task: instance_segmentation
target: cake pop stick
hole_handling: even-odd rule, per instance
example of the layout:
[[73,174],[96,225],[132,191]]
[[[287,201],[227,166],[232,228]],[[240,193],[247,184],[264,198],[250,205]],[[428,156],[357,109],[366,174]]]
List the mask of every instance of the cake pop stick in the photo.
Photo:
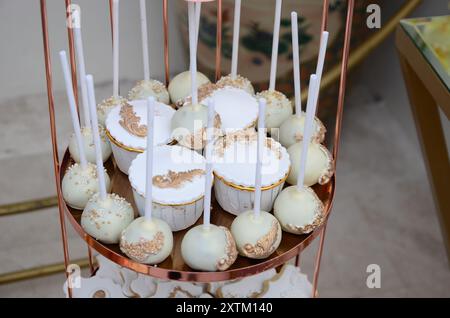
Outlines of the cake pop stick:
[[60,51],[59,54],[65,82],[66,87],[66,91],[69,103],[71,117],[77,144],[79,151],[80,160],[80,164],[83,169],[87,168],[87,161],[81,134],[81,131],[79,123],[75,100],[71,78],[66,53],[65,51]]
[[113,95],[115,98],[119,98],[119,0],[113,0],[113,57]]
[[241,1],[242,0],[235,0],[234,15],[233,35],[232,54],[231,75],[232,79],[235,79],[237,75],[238,57],[239,35],[240,23]]
[[262,160],[262,153],[264,148],[265,130],[265,113],[266,101],[263,97],[259,101],[259,106],[258,129],[257,153],[256,166],[255,190],[254,207],[254,211],[255,215],[259,217],[260,213],[261,201],[261,192],[262,174],[261,170]]
[[196,2],[195,5],[195,12],[196,30],[196,41],[195,46],[198,47],[199,31],[201,14],[201,10],[202,2]]
[[105,200],[107,196],[106,186],[105,181],[105,172],[103,164],[102,156],[101,151],[101,145],[99,132],[97,115],[96,108],[96,102],[94,86],[93,77],[92,75],[87,75],[85,79],[87,84],[89,100],[91,123],[93,134],[96,153],[96,158],[97,172],[99,183],[99,194],[101,200]]
[[154,116],[155,100],[152,96],[147,99],[147,135],[146,166],[146,182],[145,213],[145,217],[148,221],[152,221],[152,189],[153,167],[153,154],[154,132]]
[[[320,91],[320,87],[323,70],[326,53],[328,40],[329,36],[329,32],[323,30],[322,35],[320,41],[320,46],[319,51],[318,60],[316,68],[316,74],[318,78],[318,85]],[[317,97],[316,103],[318,102],[318,98]]]
[[213,137],[215,109],[214,100],[210,98],[208,105],[208,121],[206,133],[207,136],[205,154],[206,152],[206,166],[205,185],[204,208],[203,220],[204,226],[208,227],[210,224],[211,200],[212,174],[212,157]]
[[85,127],[90,127],[89,103],[87,90],[86,83],[83,79],[84,79],[86,75],[84,54],[82,38],[81,29],[80,13],[77,9],[73,17],[79,21],[75,21],[73,31],[74,29],[75,45],[78,63],[78,70],[80,81],[81,92]]
[[291,15],[292,42],[293,60],[293,65],[295,97],[295,112],[296,116],[301,116],[301,94],[300,71],[299,49],[298,36],[298,18],[296,12],[292,12]]
[[270,75],[270,79],[269,90],[271,91],[275,90],[276,79],[277,65],[278,50],[279,42],[279,35],[281,15],[282,0],[276,0],[275,16],[274,23],[273,39],[272,48],[271,64]]
[[150,74],[149,55],[148,38],[147,27],[146,4],[146,0],[140,0],[140,15],[141,29],[143,57],[144,79],[144,80],[149,81],[150,79]]
[[195,32],[196,28],[195,17],[195,3],[189,1],[188,6],[189,32],[190,57],[190,62],[191,84],[191,88],[192,104],[196,105],[198,102],[197,79],[196,78],[197,69],[196,52],[196,37]]
[[310,76],[310,81],[309,85],[307,106],[304,132],[302,144],[302,149],[299,166],[299,172],[297,178],[297,186],[299,190],[303,189],[306,169],[306,164],[309,146],[311,141],[311,137],[313,132],[314,118],[316,110],[317,103],[316,102],[319,88],[318,85],[318,77],[314,74]]

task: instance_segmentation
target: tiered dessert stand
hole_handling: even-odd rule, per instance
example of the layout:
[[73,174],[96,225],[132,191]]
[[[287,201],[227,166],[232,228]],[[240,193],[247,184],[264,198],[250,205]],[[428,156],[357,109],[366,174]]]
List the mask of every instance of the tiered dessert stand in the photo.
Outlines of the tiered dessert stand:
[[[96,240],[86,233],[80,225],[81,211],[70,208],[63,200],[61,189],[62,171],[66,170],[73,162],[67,149],[61,163],[58,156],[56,126],[53,92],[51,56],[50,51],[46,0],[40,0],[48,99],[51,135],[53,150],[53,160],[57,194],[65,265],[66,270],[70,264],[69,249],[65,223],[66,218],[81,237],[86,241],[91,273],[96,271],[92,255],[92,249],[121,266],[126,267],[140,273],[150,275],[157,278],[195,282],[208,282],[221,281],[246,277],[281,265],[294,258],[298,267],[301,253],[318,237],[320,239],[316,256],[313,278],[313,295],[317,296],[317,287],[327,223],[332,207],[336,183],[335,177],[326,185],[315,185],[314,189],[324,204],[326,213],[325,221],[311,233],[306,235],[294,235],[287,233],[283,233],[282,241],[278,249],[269,258],[262,260],[254,260],[242,257],[238,257],[237,261],[227,270],[222,272],[202,272],[194,271],[185,264],[181,256],[180,246],[183,236],[187,230],[174,233],[174,248],[171,255],[162,263],[157,266],[144,265],[133,261],[124,255],[120,250],[118,244],[112,245],[104,244]],[[354,0],[348,0],[340,79],[332,153],[336,162],[338,153],[344,102],[347,66],[350,44]],[[106,164],[112,181],[112,191],[133,202],[132,191],[127,176],[116,167],[114,160],[110,159]],[[169,27],[168,14],[168,0],[163,0],[163,8],[164,53],[166,85],[169,81],[169,58],[168,31]],[[217,0],[217,33],[216,80],[221,76],[220,65],[221,54],[222,6],[221,0]],[[231,214],[224,212],[213,198],[212,223],[229,227],[234,218]],[[69,22],[68,27],[69,50],[73,83],[77,86],[75,55],[73,31]],[[322,31],[327,30],[327,23],[329,0],[323,0]],[[71,0],[65,0],[66,8],[71,5]],[[108,0],[111,13],[112,0]],[[115,23],[111,15],[111,24]],[[76,86],[73,91],[77,92]]]

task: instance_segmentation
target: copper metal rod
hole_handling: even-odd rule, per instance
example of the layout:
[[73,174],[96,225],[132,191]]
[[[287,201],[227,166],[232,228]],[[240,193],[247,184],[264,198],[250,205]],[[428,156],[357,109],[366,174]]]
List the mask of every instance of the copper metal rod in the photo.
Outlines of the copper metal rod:
[[349,56],[351,37],[353,15],[354,5],[354,0],[349,0],[348,3],[347,17],[346,24],[344,41],[340,80],[339,88],[338,103],[336,119],[335,131],[333,151],[334,163],[336,169],[336,166],[339,148],[339,144],[342,126],[342,121],[344,104],[346,87],[347,69]]
[[165,81],[166,87],[168,87],[170,80],[170,75],[169,54],[169,28],[168,7],[168,0],[163,0],[163,25],[164,47],[164,55],[165,77]]
[[220,79],[221,75],[221,61],[222,39],[222,0],[217,0],[217,20],[216,41],[216,60],[215,77],[216,81]]
[[323,3],[322,21],[321,24],[321,34],[323,31],[327,31],[328,27],[328,23],[329,5],[329,0],[324,0]]
[[[62,195],[60,183],[60,168],[57,143],[57,135],[55,121],[54,99],[52,89],[52,71],[50,49],[48,34],[48,24],[46,6],[46,0],[40,0],[40,4],[42,28],[44,52],[46,75],[47,89],[50,125],[53,156],[53,164],[58,202],[60,224],[64,257],[64,264],[66,269],[70,262],[68,247],[67,234],[65,224],[64,206],[65,204],[62,199]],[[69,297],[71,297],[71,291],[69,288]],[[66,271],[66,277],[68,277],[68,273]]]
[[69,54],[70,62],[72,77],[72,83],[74,94],[76,104],[78,113],[78,117],[80,113],[79,110],[78,84],[77,79],[77,70],[75,54],[74,38],[73,27],[72,22],[73,24],[71,6],[72,0],[65,0],[66,10],[66,15],[67,27],[69,46]]
[[295,265],[296,267],[300,267],[301,256],[301,252],[296,256],[295,261]]
[[[318,250],[316,256],[314,274],[313,279],[312,298],[315,298],[317,295],[318,280],[319,276],[321,261],[322,256],[325,237],[327,224],[328,220],[327,220],[323,226],[322,230],[321,231],[319,245]],[[354,0],[349,0],[352,1]]]
[[113,46],[114,38],[114,31],[113,24],[114,26],[113,11],[113,0],[109,0],[109,18],[110,22],[111,38],[112,44]]
[[[0,274],[0,285],[14,283],[20,281],[42,277],[60,273],[65,271],[65,263],[56,263],[54,264],[45,265],[23,270],[12,272]],[[88,259],[80,259],[78,260],[74,260],[73,263],[81,267],[79,268],[84,268],[88,267],[89,263]]]

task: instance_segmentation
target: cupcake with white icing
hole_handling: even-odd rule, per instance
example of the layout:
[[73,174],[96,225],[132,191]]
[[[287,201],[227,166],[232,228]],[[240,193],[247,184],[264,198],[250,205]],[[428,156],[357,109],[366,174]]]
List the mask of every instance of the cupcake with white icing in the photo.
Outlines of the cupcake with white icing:
[[226,87],[218,89],[212,93],[211,97],[206,98],[203,103],[207,104],[209,99],[213,99],[215,104],[215,109],[221,120],[221,128],[224,133],[230,133],[254,127],[258,117],[258,104],[255,97],[244,90],[233,87]]
[[[227,135],[216,142],[213,158],[214,164],[215,186],[214,186],[216,198],[219,203],[224,210],[233,214],[237,215],[252,208],[254,199],[255,173],[255,167],[257,151],[257,133],[252,129],[246,130]],[[272,138],[265,139],[262,161],[262,190],[261,209],[265,211],[271,211],[275,198],[281,190],[288,175],[290,167],[290,159],[286,149]]]
[[[157,158],[154,162],[152,183],[153,215],[157,218],[161,219],[168,223],[173,231],[177,231],[182,230],[196,223],[203,210],[203,200],[205,185],[205,160],[203,156],[187,148],[174,145],[176,146],[159,146],[154,149],[154,157]],[[131,184],[136,205],[141,215],[143,215],[145,210],[146,162],[146,153],[138,155],[133,161],[129,170],[129,179]]]
[[[146,138],[147,134],[146,115],[147,113],[145,100],[136,100],[114,108],[110,113],[106,121],[106,131],[111,143],[112,148],[116,162],[120,170],[128,175],[128,170],[134,158],[146,149]],[[155,105],[155,145],[164,145],[171,142],[171,120],[175,110],[169,106],[158,102]]]

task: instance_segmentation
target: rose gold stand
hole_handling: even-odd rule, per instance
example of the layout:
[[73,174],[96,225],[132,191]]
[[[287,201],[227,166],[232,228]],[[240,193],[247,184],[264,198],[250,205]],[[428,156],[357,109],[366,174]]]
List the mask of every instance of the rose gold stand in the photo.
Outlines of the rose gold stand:
[[[248,276],[279,266],[296,257],[296,266],[300,266],[300,254],[316,237],[320,236],[319,247],[316,255],[313,279],[313,289],[312,296],[317,297],[318,281],[327,223],[331,210],[334,196],[335,184],[335,177],[325,186],[316,186],[315,190],[324,203],[326,210],[326,217],[324,223],[310,234],[298,236],[283,232],[283,240],[276,252],[270,258],[263,260],[255,260],[239,257],[235,264],[228,270],[223,272],[193,272],[183,261],[180,254],[180,243],[184,232],[174,233],[174,249],[170,257],[165,261],[157,266],[149,266],[134,262],[121,253],[117,245],[107,245],[100,243],[84,232],[79,223],[82,211],[72,209],[67,206],[62,198],[61,187],[62,177],[60,171],[64,171],[72,163],[67,149],[61,167],[58,155],[54,103],[52,87],[52,74],[46,6],[46,0],[40,0],[43,39],[51,135],[53,150],[53,161],[63,246],[64,262],[66,269],[70,263],[68,242],[65,224],[66,217],[78,233],[87,242],[91,272],[95,271],[92,260],[91,248],[118,264],[142,273],[161,278],[186,281],[209,282],[226,280]],[[337,159],[344,103],[346,77],[351,34],[354,0],[348,0],[345,35],[343,49],[342,62],[333,149],[334,158]],[[127,198],[132,202],[131,191],[127,177],[116,169],[111,160],[106,166],[112,177],[113,191]],[[168,34],[169,30],[168,11],[168,0],[163,0],[164,60],[166,83],[169,79],[169,55]],[[221,0],[217,0],[217,38],[216,67],[217,78],[221,75],[219,67],[221,56],[222,19],[221,10]],[[214,210],[212,214],[214,223],[229,226],[233,218],[230,214],[223,212],[218,204],[213,202]],[[68,23],[69,44],[72,75],[76,86],[76,66],[72,32]],[[327,30],[328,0],[324,0],[322,23],[322,30]],[[112,15],[110,10],[110,20],[113,25]],[[70,5],[70,0],[66,0],[66,5]],[[71,289],[68,294],[71,298]]]

